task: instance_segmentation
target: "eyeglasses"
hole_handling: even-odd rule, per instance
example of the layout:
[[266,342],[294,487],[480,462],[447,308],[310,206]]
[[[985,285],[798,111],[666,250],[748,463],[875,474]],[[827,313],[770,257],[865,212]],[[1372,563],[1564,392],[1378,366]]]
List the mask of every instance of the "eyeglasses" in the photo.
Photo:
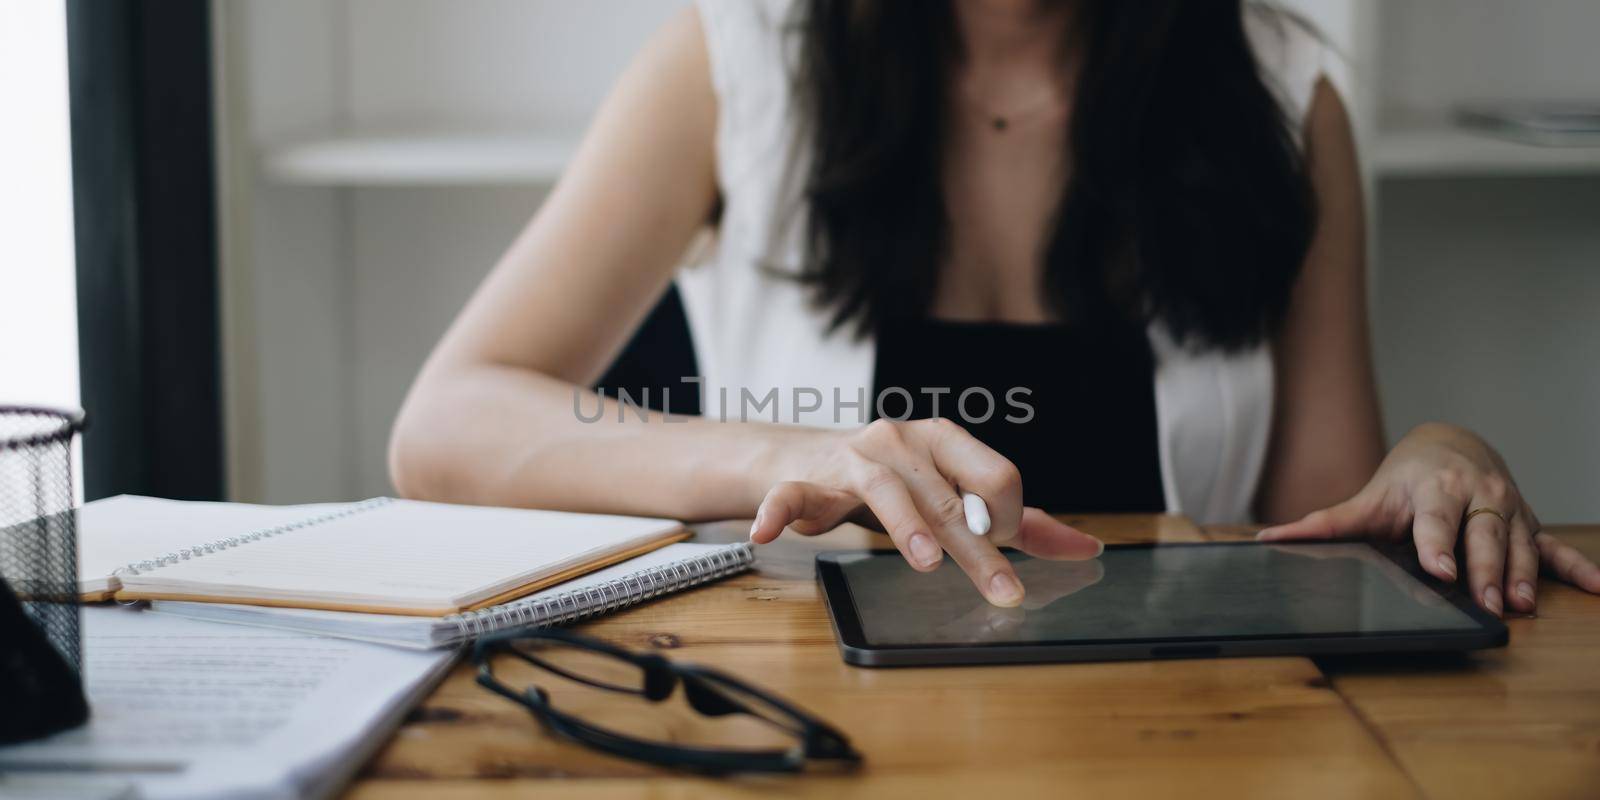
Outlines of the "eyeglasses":
[[[480,685],[526,707],[550,731],[586,746],[621,757],[710,774],[741,772],[800,772],[811,763],[853,768],[862,759],[839,731],[775,695],[762,691],[726,673],[704,666],[672,662],[656,654],[636,654],[608,643],[559,629],[531,629],[481,638],[472,651]],[[503,656],[509,656],[578,683],[606,691],[634,695],[655,703],[666,701],[680,684],[689,706],[703,716],[716,717],[737,714],[755,718],[797,739],[796,746],[785,749],[746,749],[687,746],[636,738],[580,719],[553,707],[547,691],[534,685],[518,692],[496,675],[496,663],[504,664]]]

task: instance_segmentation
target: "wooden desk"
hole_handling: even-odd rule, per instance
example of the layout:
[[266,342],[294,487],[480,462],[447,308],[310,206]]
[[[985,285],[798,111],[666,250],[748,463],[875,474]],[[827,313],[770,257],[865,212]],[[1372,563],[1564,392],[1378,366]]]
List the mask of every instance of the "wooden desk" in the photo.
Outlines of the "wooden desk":
[[[600,755],[545,735],[524,711],[477,688],[468,669],[460,667],[412,716],[351,789],[355,798],[613,796],[692,798],[723,796],[999,798],[1146,795],[1164,797],[1600,797],[1600,600],[1558,585],[1541,588],[1539,619],[1512,619],[1510,649],[1449,659],[1325,662],[1288,658],[888,670],[852,668],[841,661],[813,579],[811,558],[817,550],[886,545],[886,539],[847,527],[810,541],[791,536],[759,551],[759,570],[589,624],[582,630],[623,643],[721,667],[785,694],[844,729],[868,760],[857,774],[709,779],[686,776]],[[1072,520],[1111,541],[1188,540],[1236,537],[1238,529],[1200,529],[1178,517],[1098,516]],[[707,724],[670,702],[639,717],[661,739],[702,733]],[[1591,555],[1600,554],[1600,526],[1560,531]],[[703,540],[742,538],[744,527],[730,524],[704,528]],[[621,698],[594,700],[595,713],[608,703],[638,704]]]

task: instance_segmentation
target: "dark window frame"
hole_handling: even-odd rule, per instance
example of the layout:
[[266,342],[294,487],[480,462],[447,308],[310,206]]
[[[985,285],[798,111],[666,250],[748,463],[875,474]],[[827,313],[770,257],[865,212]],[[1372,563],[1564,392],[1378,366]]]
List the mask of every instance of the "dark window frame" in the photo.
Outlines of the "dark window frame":
[[210,9],[207,0],[144,2],[66,0],[77,266],[80,393],[90,423],[84,437],[84,486],[88,500],[125,492],[185,499],[222,499],[225,493],[220,357]]

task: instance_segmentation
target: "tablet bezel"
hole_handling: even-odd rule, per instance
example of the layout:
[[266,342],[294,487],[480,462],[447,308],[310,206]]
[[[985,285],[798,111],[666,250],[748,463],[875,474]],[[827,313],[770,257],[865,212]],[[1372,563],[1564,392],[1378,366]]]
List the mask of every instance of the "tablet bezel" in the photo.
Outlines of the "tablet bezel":
[[[866,640],[840,559],[864,554],[900,558],[898,551],[891,549],[828,551],[816,556],[817,575],[844,661],[859,666],[915,666],[1204,658],[1251,656],[1299,656],[1472,650],[1504,646],[1509,638],[1504,622],[1473,604],[1468,595],[1395,558],[1393,554],[1370,543],[1347,540],[1312,540],[1275,546],[1334,543],[1367,545],[1472,619],[1480,627],[1468,630],[1440,629],[1381,632],[1350,632],[1307,634],[1277,634],[945,644],[871,644]],[[1254,541],[1110,544],[1107,549],[1147,549],[1177,547],[1264,546]]]

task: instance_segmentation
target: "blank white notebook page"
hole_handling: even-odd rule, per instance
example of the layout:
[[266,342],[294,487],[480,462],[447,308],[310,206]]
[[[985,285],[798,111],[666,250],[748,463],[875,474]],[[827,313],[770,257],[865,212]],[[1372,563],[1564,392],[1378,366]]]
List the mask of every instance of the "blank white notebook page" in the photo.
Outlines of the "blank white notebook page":
[[397,500],[371,509],[154,570],[138,577],[139,584],[201,584],[253,590],[265,598],[292,599],[309,595],[328,599],[416,601],[420,605],[471,603],[609,555],[661,539],[682,526],[670,520],[466,506]]
[[79,576],[83,591],[104,587],[104,580],[115,570],[134,562],[156,558],[186,548],[318,516],[340,508],[345,504],[274,506],[177,501],[146,497],[123,495],[90,502],[78,510],[78,537],[80,544]]

